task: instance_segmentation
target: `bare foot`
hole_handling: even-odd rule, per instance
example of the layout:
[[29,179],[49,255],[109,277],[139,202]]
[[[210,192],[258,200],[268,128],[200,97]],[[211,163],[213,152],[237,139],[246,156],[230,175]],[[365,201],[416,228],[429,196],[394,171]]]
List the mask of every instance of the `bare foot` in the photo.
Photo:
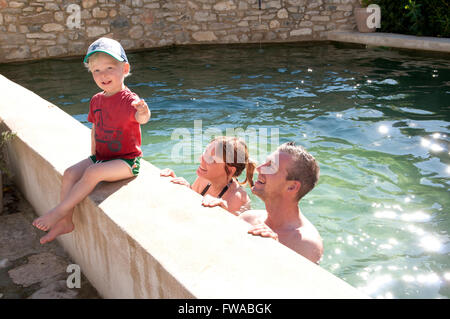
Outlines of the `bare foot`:
[[74,224],[70,221],[63,219],[56,223],[47,234],[40,239],[40,243],[43,244],[53,241],[57,236],[68,233],[72,232],[74,228]]
[[41,230],[46,231],[50,230],[63,216],[60,216],[54,209],[44,215],[38,218],[33,221],[32,225]]

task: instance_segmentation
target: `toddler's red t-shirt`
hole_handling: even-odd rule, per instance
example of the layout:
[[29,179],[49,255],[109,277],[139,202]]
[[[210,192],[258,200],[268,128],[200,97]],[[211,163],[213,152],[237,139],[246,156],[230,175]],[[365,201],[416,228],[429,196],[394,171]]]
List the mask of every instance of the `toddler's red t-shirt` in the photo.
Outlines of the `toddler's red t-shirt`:
[[131,159],[142,155],[141,146],[141,132],[140,125],[135,118],[136,109],[131,104],[134,100],[139,100],[138,96],[127,88],[111,96],[105,96],[103,92],[98,93],[91,98],[88,117],[88,121],[95,124],[96,156],[97,160],[107,160],[119,158]]

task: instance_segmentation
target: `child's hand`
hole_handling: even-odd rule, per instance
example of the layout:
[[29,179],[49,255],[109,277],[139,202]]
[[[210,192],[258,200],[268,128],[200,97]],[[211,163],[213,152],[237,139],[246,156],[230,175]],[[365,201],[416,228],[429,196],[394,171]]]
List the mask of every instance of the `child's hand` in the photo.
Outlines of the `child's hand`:
[[132,106],[140,113],[146,113],[148,111],[148,107],[145,101],[146,100],[141,99],[140,100],[136,100],[131,103]]
[[151,114],[147,104],[146,103],[143,99],[139,100],[134,100],[131,104],[137,111],[135,115],[136,120],[141,124],[143,124],[147,123],[150,118]]

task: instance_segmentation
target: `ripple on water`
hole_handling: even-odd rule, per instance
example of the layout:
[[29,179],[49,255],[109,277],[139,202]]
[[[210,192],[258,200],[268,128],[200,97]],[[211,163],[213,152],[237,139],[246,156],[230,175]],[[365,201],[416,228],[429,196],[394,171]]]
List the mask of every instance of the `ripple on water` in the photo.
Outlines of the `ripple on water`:
[[379,84],[396,85],[400,84],[398,83],[399,82],[393,79],[384,79],[386,80],[378,81],[374,81],[374,83]]

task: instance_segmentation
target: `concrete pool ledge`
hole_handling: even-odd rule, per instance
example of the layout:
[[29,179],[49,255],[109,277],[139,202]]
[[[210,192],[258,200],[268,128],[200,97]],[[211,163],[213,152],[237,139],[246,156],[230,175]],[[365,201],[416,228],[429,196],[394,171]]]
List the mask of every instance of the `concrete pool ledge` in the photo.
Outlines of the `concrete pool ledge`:
[[398,48],[419,50],[434,51],[450,53],[450,38],[422,37],[389,33],[374,32],[372,33],[362,33],[354,31],[329,31],[327,34],[327,40],[341,42],[345,42],[362,44],[374,46],[381,46]]
[[[201,206],[201,196],[186,188],[170,183],[167,179],[159,177],[159,169],[148,162],[142,161],[141,173],[137,178],[115,183],[100,183],[90,196],[77,206],[74,216],[75,231],[57,239],[103,298],[330,298],[368,298],[364,294],[320,267],[273,240],[250,236],[246,233],[248,225],[220,208],[205,208]],[[14,182],[39,215],[43,215],[58,202],[62,175],[66,168],[87,156],[90,151],[90,130],[65,112],[28,90],[0,75],[1,98],[0,107],[1,131],[10,130],[18,135],[7,147],[8,160],[14,175]]]

